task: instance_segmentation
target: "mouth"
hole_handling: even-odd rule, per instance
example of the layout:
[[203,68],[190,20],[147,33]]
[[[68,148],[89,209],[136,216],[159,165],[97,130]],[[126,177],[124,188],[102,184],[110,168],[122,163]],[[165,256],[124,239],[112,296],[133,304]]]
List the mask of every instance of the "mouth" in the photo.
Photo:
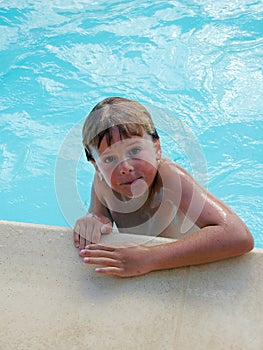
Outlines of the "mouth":
[[142,176],[134,179],[120,184],[122,186],[128,186],[134,184],[136,181],[141,180],[144,178]]

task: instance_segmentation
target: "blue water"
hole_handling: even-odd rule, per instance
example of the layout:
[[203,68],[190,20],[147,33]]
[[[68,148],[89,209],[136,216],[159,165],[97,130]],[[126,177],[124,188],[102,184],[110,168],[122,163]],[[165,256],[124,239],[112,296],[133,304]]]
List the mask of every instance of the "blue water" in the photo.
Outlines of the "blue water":
[[[155,106],[182,121],[197,139],[189,141],[201,148],[206,162],[208,179],[207,187],[236,211],[246,223],[254,235],[256,247],[263,247],[262,161],[263,89],[262,59],[263,55],[263,1],[242,0],[234,1],[211,0],[151,1],[104,1],[64,0],[28,1],[9,0],[0,2],[0,159],[1,219],[55,225],[73,225],[65,213],[66,208],[87,207],[89,202],[89,189],[93,172],[80,150],[79,129],[83,120],[95,103],[108,96],[117,95],[135,99],[147,105]],[[164,134],[163,148],[167,153],[191,172],[192,168],[188,155],[171,147],[173,140]],[[74,181],[80,198],[78,202],[69,188]],[[58,155],[64,160],[62,173],[58,171]],[[76,134],[70,142],[70,132],[76,130]],[[65,191],[65,197],[61,198],[61,190]],[[72,179],[67,182],[67,175]]]

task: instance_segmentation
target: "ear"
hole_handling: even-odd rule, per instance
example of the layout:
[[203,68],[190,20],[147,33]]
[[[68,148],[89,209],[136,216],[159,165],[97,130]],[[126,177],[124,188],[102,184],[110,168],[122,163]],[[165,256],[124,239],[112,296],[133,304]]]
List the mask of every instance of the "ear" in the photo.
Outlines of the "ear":
[[102,172],[100,172],[95,160],[90,160],[90,161],[93,165],[96,171],[98,177],[101,183],[102,179],[103,181],[103,177],[101,173]]
[[95,160],[91,159],[90,161],[94,167],[97,172],[99,172],[99,170]]
[[160,139],[156,139],[155,141],[154,139],[154,145],[156,153],[156,160],[160,160],[161,159],[162,151],[160,141]]

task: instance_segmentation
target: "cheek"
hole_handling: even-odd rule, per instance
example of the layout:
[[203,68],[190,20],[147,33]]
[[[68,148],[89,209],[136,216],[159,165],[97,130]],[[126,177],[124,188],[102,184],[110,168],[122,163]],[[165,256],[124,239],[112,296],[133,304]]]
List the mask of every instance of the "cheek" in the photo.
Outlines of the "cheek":
[[109,165],[109,167],[101,169],[101,174],[102,174],[104,179],[108,186],[112,187],[113,186],[117,183],[118,175],[118,169],[115,167],[110,167]]
[[149,183],[153,183],[151,182],[153,181],[155,177],[157,172],[157,168],[155,166],[148,164],[144,169],[146,182],[149,184]]
[[148,185],[150,185],[155,177],[157,172],[157,164],[156,160],[155,162],[140,161],[137,168],[138,172],[140,172],[144,177],[144,178]]

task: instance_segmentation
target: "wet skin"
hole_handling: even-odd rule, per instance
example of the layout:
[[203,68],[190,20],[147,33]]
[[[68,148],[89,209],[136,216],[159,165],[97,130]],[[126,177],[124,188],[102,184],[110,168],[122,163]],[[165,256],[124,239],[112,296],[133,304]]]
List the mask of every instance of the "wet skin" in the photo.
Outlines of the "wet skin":
[[[97,173],[94,179],[90,209],[91,215],[78,220],[74,229],[74,242],[80,249],[80,256],[84,258],[84,262],[89,264],[102,265],[95,270],[99,273],[112,274],[124,277],[139,275],[157,270],[204,263],[215,261],[243,254],[253,248],[253,238],[246,226],[236,214],[221,201],[199,185],[186,171],[170,160],[161,158],[161,149],[159,141],[154,142],[147,134],[142,137],[134,136],[127,139],[121,139],[117,131],[113,135],[111,147],[104,138],[98,150],[93,149],[94,165]],[[128,244],[114,245],[98,245],[101,233],[111,232],[114,221],[121,232],[127,232],[162,236],[181,239],[170,243],[150,247],[141,245]]]

